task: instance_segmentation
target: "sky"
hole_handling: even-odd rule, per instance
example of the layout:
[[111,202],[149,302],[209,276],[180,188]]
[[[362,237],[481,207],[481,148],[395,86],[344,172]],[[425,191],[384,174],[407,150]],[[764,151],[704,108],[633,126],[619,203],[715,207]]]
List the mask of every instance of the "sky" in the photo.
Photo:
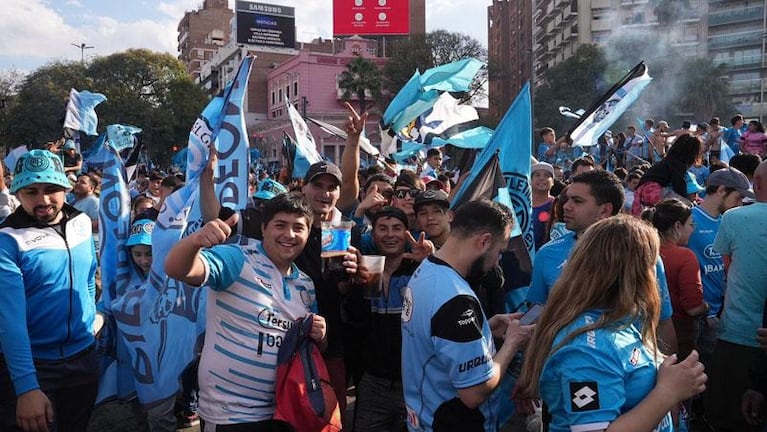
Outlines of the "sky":
[[[86,59],[96,56],[103,56],[133,48],[143,48],[177,55],[177,26],[186,11],[202,8],[202,0],[0,0],[0,74],[15,71],[27,73],[54,60],[76,61],[81,59],[81,43],[94,48],[84,50]],[[426,31],[441,29],[470,35],[487,46],[487,6],[491,0],[426,0]],[[332,34],[332,0],[262,0],[258,2],[296,7],[297,37],[298,41],[309,41],[317,37],[330,38]],[[234,10],[234,0],[229,0],[230,6]]]

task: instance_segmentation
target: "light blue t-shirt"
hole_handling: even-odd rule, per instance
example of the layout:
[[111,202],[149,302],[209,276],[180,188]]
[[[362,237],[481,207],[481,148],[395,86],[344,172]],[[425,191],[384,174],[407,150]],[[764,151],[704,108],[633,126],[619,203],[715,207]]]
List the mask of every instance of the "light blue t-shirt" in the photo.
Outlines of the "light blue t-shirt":
[[692,212],[692,218],[695,224],[694,230],[688,241],[688,248],[694,252],[700,265],[701,278],[703,287],[704,301],[710,305],[709,316],[715,316],[720,312],[724,295],[724,264],[721,254],[714,250],[713,245],[721,223],[721,216],[713,218],[700,207],[693,207]]
[[432,256],[423,261],[413,275],[405,289],[402,311],[402,378],[407,414],[407,426],[410,431],[432,431],[436,423],[468,428],[467,422],[474,418],[476,427],[480,422],[486,431],[496,431],[498,427],[497,408],[501,397],[500,392],[495,392],[476,410],[469,410],[459,400],[457,390],[474,386],[490,380],[493,375],[493,359],[495,349],[489,325],[477,298],[464,278],[446,263]]
[[727,291],[721,323],[720,339],[737,344],[757,348],[759,345],[755,338],[757,328],[762,327],[762,315],[767,294],[767,203],[757,202],[750,205],[729,210],[722,217],[721,225],[714,243],[714,249],[721,254],[730,256],[732,260],[727,273]]
[[[575,233],[571,232],[557,239],[546,243],[536,255],[533,266],[530,287],[528,293],[527,302],[545,304],[549,295],[551,288],[558,279],[576,243]],[[670,319],[673,313],[664,268],[659,256],[656,262],[656,271],[661,301],[661,307],[660,320]],[[594,271],[598,270],[599,263],[594,263]]]
[[[640,329],[633,325],[620,330],[602,328],[582,333],[551,354],[546,360],[540,378],[540,395],[547,405],[551,416],[550,431],[556,432],[585,431],[607,429],[610,423],[639,404],[655,386],[657,371],[657,364],[652,353],[642,344]],[[601,312],[591,311],[580,316],[558,333],[554,340],[553,348],[568,335],[599,320]],[[670,413],[667,413],[655,430],[659,432],[672,432],[673,428]]]

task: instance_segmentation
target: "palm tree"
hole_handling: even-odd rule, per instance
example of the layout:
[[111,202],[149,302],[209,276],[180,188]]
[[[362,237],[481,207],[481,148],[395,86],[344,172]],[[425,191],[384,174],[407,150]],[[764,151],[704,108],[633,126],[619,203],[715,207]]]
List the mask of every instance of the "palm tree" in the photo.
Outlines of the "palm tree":
[[683,65],[681,74],[682,78],[678,88],[680,108],[685,112],[694,113],[696,119],[709,119],[717,113],[732,112],[733,108],[728,95],[729,91],[729,83],[726,79],[727,68],[725,64],[716,64],[709,58],[688,59]]
[[381,89],[380,74],[377,66],[373,61],[360,57],[356,57],[347,64],[346,70],[342,72],[338,83],[338,87],[343,90],[342,100],[349,102],[355,95],[359,102],[359,106],[360,112],[365,112],[367,98],[366,91],[370,94],[374,100],[379,100]]

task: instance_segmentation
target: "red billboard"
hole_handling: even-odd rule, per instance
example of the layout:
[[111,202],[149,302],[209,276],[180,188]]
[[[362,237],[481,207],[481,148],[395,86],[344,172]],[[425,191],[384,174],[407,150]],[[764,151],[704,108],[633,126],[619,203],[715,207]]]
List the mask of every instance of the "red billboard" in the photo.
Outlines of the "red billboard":
[[350,35],[392,35],[409,34],[410,28],[409,0],[333,0],[333,32],[335,36]]

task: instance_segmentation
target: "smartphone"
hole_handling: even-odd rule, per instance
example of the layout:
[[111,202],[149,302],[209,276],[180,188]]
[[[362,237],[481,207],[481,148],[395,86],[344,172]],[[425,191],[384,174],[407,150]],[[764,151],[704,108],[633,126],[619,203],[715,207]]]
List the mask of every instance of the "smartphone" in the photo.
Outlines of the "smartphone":
[[543,305],[537,303],[532,305],[528,311],[519,319],[520,325],[530,325],[535,323],[538,319],[543,310]]

